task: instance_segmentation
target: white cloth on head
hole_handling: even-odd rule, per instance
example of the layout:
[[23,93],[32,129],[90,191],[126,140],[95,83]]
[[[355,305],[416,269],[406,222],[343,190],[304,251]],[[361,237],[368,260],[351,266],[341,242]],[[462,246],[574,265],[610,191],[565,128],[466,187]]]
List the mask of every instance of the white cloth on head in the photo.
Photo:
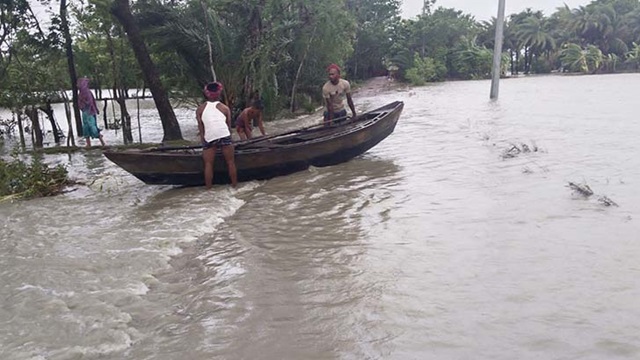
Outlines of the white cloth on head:
[[202,120],[204,127],[204,138],[207,143],[221,138],[227,137],[231,135],[226,121],[226,115],[217,108],[218,101],[214,102],[207,102],[207,103],[202,113]]

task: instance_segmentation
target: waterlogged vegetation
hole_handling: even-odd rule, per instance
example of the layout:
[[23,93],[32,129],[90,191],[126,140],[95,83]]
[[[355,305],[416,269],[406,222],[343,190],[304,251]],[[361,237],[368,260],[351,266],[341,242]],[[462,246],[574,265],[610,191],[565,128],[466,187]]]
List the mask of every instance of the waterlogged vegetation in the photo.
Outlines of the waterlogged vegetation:
[[33,156],[30,162],[26,162],[18,158],[17,154],[14,154],[11,160],[4,160],[0,158],[0,202],[2,202],[14,199],[39,197],[56,195],[62,192],[68,185],[72,184],[68,177],[67,169],[63,165],[50,166],[43,162],[42,156]]

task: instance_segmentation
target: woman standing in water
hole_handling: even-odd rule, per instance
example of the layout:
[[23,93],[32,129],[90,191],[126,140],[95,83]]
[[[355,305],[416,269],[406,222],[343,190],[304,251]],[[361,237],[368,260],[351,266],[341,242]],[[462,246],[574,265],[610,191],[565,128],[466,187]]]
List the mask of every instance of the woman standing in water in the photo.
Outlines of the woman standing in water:
[[99,139],[103,147],[105,143],[98,127],[96,117],[99,112],[96,103],[95,99],[89,88],[89,79],[85,77],[78,79],[77,83],[79,90],[78,104],[82,114],[82,133],[86,142],[86,147],[91,147],[91,139]]

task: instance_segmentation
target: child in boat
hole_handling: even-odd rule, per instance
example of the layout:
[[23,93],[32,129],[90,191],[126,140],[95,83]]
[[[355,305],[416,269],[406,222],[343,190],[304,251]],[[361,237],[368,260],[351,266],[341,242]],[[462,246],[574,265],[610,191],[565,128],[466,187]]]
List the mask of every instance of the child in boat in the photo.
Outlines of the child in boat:
[[264,106],[261,100],[259,99],[253,101],[252,105],[249,107],[244,109],[238,116],[236,120],[236,130],[241,140],[252,139],[252,123],[254,119],[257,120],[260,131],[263,136],[267,134],[264,129],[263,118],[263,112]]

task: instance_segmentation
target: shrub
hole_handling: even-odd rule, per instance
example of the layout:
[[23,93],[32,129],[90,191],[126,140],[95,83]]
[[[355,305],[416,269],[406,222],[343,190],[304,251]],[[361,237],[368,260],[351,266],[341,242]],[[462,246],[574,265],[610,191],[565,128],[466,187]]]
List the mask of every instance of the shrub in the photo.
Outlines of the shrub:
[[423,85],[427,82],[443,81],[447,71],[446,66],[442,63],[429,57],[422,58],[417,54],[415,54],[413,67],[407,70],[405,76],[412,84],[418,86]]
[[0,201],[4,197],[15,197],[28,198],[48,196],[59,194],[65,186],[72,184],[68,177],[68,172],[64,166],[58,165],[51,167],[44,163],[41,156],[34,155],[30,164],[26,163],[14,156],[12,160],[8,161],[0,159]]
[[493,58],[493,52],[483,47],[479,47],[472,44],[461,43],[460,45],[449,54],[450,75],[457,78],[466,80],[473,79],[483,79],[491,77]]

